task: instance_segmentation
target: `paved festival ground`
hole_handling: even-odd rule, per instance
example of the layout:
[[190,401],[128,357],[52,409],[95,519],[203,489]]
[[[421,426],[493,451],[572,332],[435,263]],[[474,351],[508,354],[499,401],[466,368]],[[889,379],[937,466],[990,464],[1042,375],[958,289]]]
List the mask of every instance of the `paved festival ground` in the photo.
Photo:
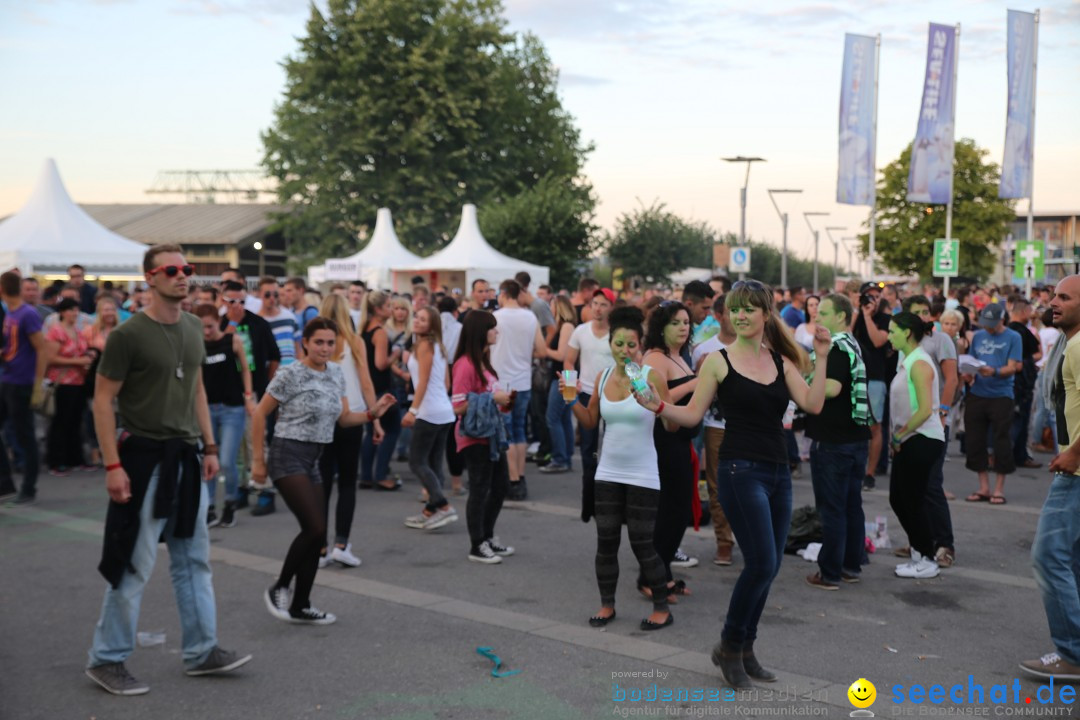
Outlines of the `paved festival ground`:
[[[297,524],[282,505],[274,515],[257,519],[242,511],[236,528],[211,530],[221,644],[256,656],[250,664],[229,676],[197,679],[184,676],[179,656],[179,628],[163,550],[144,601],[139,631],[165,632],[165,645],[139,648],[128,662],[129,670],[153,687],[149,695],[131,698],[110,697],[82,674],[105,583],[96,572],[106,500],[102,473],[42,478],[36,506],[0,512],[0,719],[247,718],[408,719],[595,718],[625,715],[696,717],[744,714],[845,717],[853,709],[847,698],[847,686],[862,676],[877,686],[876,716],[941,712],[954,705],[893,705],[893,686],[963,684],[965,701],[970,677],[987,692],[980,711],[992,716],[1054,710],[1062,717],[1077,706],[1040,706],[1036,683],[1020,678],[1017,703],[1012,702],[1018,662],[1051,651],[1043,608],[1030,571],[1029,547],[1050,477],[1045,470],[1022,470],[1007,481],[1007,506],[953,501],[958,564],[930,581],[897,580],[891,553],[874,554],[860,584],[825,593],[802,581],[816,566],[788,555],[773,587],[757,644],[759,658],[782,674],[778,685],[725,701],[725,687],[709,659],[741,560],[728,568],[713,566],[711,529],[688,533],[683,548],[703,561],[699,568],[677,571],[694,592],[674,607],[674,626],[648,634],[637,627],[651,606],[634,591],[635,562],[624,539],[617,619],[603,631],[588,627],[585,619],[599,608],[593,568],[595,528],[578,520],[578,474],[543,476],[529,465],[530,502],[507,504],[497,531],[518,553],[497,567],[468,563],[463,498],[456,502],[462,521],[429,534],[403,527],[402,518],[418,511],[418,485],[402,464],[394,464],[406,481],[401,493],[360,491],[353,540],[362,568],[320,570],[312,602],[340,617],[332,627],[297,627],[273,619],[264,608],[261,594],[276,574]],[[664,702],[613,702],[617,690],[698,688],[704,698]],[[976,487],[952,443],[945,484],[961,498]],[[881,489],[863,494],[868,517],[887,514],[894,539],[906,543]],[[496,679],[476,646],[489,646],[516,675]],[[794,482],[796,507],[813,501],[808,471]],[[994,684],[1008,684],[1009,703],[995,707],[989,694]]]

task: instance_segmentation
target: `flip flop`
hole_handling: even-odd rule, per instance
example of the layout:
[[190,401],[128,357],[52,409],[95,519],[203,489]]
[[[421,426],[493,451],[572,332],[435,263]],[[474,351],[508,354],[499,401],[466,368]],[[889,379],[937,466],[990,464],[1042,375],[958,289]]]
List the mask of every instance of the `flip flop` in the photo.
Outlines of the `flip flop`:
[[992,496],[976,492],[966,497],[964,501],[971,502],[987,502],[991,501],[991,497]]
[[1005,496],[999,495],[992,495],[988,500],[991,505],[1005,505],[1007,502]]

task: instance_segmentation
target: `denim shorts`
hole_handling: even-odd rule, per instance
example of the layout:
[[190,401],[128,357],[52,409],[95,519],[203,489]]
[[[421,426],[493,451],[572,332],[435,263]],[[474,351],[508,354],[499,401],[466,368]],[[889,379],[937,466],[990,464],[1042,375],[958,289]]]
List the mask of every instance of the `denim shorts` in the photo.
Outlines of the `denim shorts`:
[[531,390],[517,392],[513,408],[510,413],[504,413],[503,418],[510,445],[527,443],[526,430],[526,418],[528,414],[531,397]]
[[268,473],[271,481],[276,481],[285,477],[297,475],[307,475],[313,483],[321,483],[322,479],[319,471],[319,461],[325,445],[318,443],[294,440],[277,436],[271,441],[268,464]]
[[883,381],[869,380],[867,384],[868,386],[868,398],[875,424],[883,422],[884,418],[887,384]]

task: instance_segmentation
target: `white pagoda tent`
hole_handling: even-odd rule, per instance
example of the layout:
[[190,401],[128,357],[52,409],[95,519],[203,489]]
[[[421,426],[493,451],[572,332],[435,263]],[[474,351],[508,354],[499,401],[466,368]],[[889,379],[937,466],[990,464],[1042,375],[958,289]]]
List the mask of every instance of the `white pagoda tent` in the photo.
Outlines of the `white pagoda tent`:
[[395,291],[408,291],[411,287],[410,274],[394,268],[415,266],[422,259],[408,250],[401,244],[394,229],[391,212],[388,208],[380,208],[377,213],[376,222],[370,240],[364,248],[352,256],[338,259],[329,259],[322,265],[308,267],[308,280],[313,286],[324,282],[360,280],[364,281],[368,288]]
[[549,268],[518,260],[499,252],[490,246],[482,235],[478,223],[476,205],[466,203],[463,207],[459,228],[452,241],[444,248],[414,265],[400,266],[402,270],[417,271],[427,279],[429,285],[433,287],[444,285],[451,288],[461,288],[466,295],[470,293],[472,281],[483,278],[496,288],[502,280],[513,278],[515,274],[523,270],[528,272],[531,278],[530,289],[534,291],[539,285],[548,283],[550,276]]
[[56,275],[66,277],[68,266],[76,263],[84,266],[87,274],[102,279],[130,280],[143,277],[142,262],[147,246],[119,235],[101,225],[71,200],[63,184],[54,160],[48,158],[29,200],[16,214],[0,222],[0,270],[18,268],[23,275]]

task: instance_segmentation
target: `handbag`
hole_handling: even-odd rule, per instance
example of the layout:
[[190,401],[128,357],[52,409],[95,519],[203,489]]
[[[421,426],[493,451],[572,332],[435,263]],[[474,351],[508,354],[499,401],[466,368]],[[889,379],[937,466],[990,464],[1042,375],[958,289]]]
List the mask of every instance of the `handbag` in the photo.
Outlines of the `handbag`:
[[40,402],[34,409],[46,418],[51,418],[55,415],[56,409],[56,385],[48,381],[43,381],[41,389],[41,397]]

